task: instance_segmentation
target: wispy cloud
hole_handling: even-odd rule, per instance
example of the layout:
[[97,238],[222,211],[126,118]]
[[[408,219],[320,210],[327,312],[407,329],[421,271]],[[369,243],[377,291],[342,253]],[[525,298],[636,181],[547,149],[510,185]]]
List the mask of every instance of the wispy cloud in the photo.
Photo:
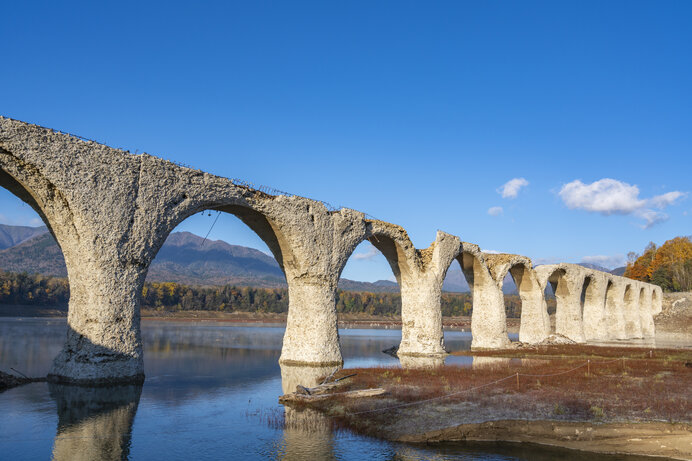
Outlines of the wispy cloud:
[[480,250],[484,253],[491,254],[501,254],[501,252],[493,250],[486,249],[482,249]]
[[529,183],[526,179],[522,177],[523,178],[514,178],[510,180],[500,187],[497,191],[504,198],[513,199],[517,197],[519,192],[521,188],[529,185]]
[[593,264],[601,266],[610,269],[615,269],[613,268],[624,266],[626,262],[625,256],[621,254],[616,254],[614,255],[602,255],[584,256],[581,262]]
[[10,218],[5,215],[0,214],[0,224],[10,225],[15,226],[25,226],[36,227],[45,225],[39,217],[27,218],[22,217],[18,218]]
[[564,260],[558,257],[541,257],[539,258],[532,258],[532,261],[534,265],[535,266],[553,264],[561,263]]
[[369,246],[366,252],[364,253],[357,253],[352,256],[356,260],[371,260],[376,257],[379,253],[379,249],[378,251],[372,244],[368,244]]
[[578,179],[562,186],[559,195],[567,207],[571,209],[579,209],[604,215],[611,215],[615,214],[626,215],[632,214],[644,220],[643,228],[649,228],[668,219],[668,214],[655,209],[662,210],[684,197],[686,193],[678,191],[670,192],[647,199],[640,198],[638,186],[609,178],[605,178],[586,185]]
[[503,208],[499,206],[495,206],[488,209],[487,213],[491,216],[498,216],[502,214],[503,212]]

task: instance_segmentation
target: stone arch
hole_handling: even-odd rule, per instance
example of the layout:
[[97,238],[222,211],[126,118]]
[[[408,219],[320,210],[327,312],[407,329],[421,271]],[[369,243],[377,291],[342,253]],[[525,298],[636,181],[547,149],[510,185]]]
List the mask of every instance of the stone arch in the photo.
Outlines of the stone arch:
[[[305,365],[328,366],[341,365],[343,361],[340,348],[336,311],[336,293],[338,275],[344,267],[333,268],[330,275],[331,262],[328,254],[318,253],[315,248],[307,245],[320,245],[318,237],[310,235],[321,220],[329,220],[331,214],[322,203],[296,197],[274,196],[226,183],[221,187],[202,190],[198,196],[187,194],[184,200],[175,199],[174,204],[157,237],[151,253],[152,259],[170,233],[179,224],[192,215],[205,210],[217,211],[233,215],[249,227],[269,248],[285,275],[288,287],[288,315],[280,362],[287,365]],[[325,267],[312,264],[318,258]]]
[[564,264],[539,266],[534,269],[541,288],[544,293],[548,286],[551,286],[556,299],[555,326],[555,333],[565,336],[577,342],[584,342],[583,323],[583,305],[582,301],[585,269],[578,265]]
[[472,349],[494,349],[507,347],[510,343],[507,330],[507,324],[503,293],[496,283],[489,269],[483,254],[478,246],[470,243],[463,242],[459,254],[456,259],[460,265],[471,292],[473,308],[471,317]]
[[652,309],[652,313],[654,316],[662,312],[662,291],[661,287],[656,285],[652,285],[652,297],[651,301]]
[[401,300],[402,337],[398,355],[439,355],[445,353],[441,311],[441,294],[444,278],[451,262],[458,252],[460,243],[458,238],[439,231],[434,242],[426,249],[416,249],[405,230],[399,226],[377,220],[365,220],[365,234],[345,251],[347,260],[360,242],[367,240],[382,253],[390,266],[400,288]]
[[[72,255],[72,245],[75,240],[79,240],[74,224],[72,214],[63,193],[46,178],[37,167],[16,157],[0,147],[0,187],[7,190],[28,205],[38,214],[65,254],[66,262]],[[68,263],[68,274],[71,267]]]
[[[23,147],[17,152],[12,152],[5,145],[6,138],[0,139],[0,185],[33,208],[41,218],[61,249],[65,261],[70,291],[67,338],[48,375],[49,381],[74,382],[136,382],[144,380],[141,337],[139,326],[138,293],[131,289],[122,290],[118,281],[125,279],[143,284],[143,277],[138,277],[131,267],[121,265],[115,258],[105,264],[97,259],[104,243],[88,231],[90,225],[89,218],[83,214],[88,205],[82,184],[59,184],[60,178],[55,166],[61,161],[69,164],[69,160],[56,158],[54,141],[60,136],[49,130],[32,126],[28,129],[42,131],[42,144]],[[25,128],[23,124],[0,117],[0,132],[9,126],[10,137]],[[69,158],[72,145],[63,146],[65,157]],[[65,169],[71,166],[59,165]]]
[[580,299],[582,307],[583,330],[586,341],[607,339],[607,329],[604,321],[605,317],[606,281],[604,277],[595,273],[590,273],[585,275]]
[[626,283],[614,277],[608,277],[608,282],[606,290],[606,304],[605,309],[606,319],[606,323],[608,330],[608,339],[625,339],[624,312],[624,295]]
[[644,285],[640,291],[639,304],[639,312],[642,331],[642,336],[645,338],[655,338],[655,327],[653,317],[653,308],[652,304],[653,298],[653,291],[650,285]]
[[641,322],[639,312],[639,299],[640,291],[637,283],[630,283],[625,286],[624,296],[623,315],[625,331],[625,337],[628,339],[637,338],[641,338]]
[[485,256],[496,284],[501,289],[504,278],[509,273],[515,282],[522,304],[522,311],[520,324],[519,341],[529,343],[539,343],[549,336],[550,328],[550,323],[545,302],[543,291],[534,271],[530,259],[523,256],[504,254],[492,254]]
[[295,259],[293,255],[293,250],[290,244],[277,227],[268,217],[249,203],[230,196],[227,200],[222,199],[211,201],[201,201],[176,214],[174,219],[169,220],[165,229],[158,233],[150,250],[151,256],[150,260],[154,259],[169,236],[177,226],[190,217],[204,211],[217,211],[235,216],[259,237],[269,248],[280,267],[285,272],[285,265],[295,269]]

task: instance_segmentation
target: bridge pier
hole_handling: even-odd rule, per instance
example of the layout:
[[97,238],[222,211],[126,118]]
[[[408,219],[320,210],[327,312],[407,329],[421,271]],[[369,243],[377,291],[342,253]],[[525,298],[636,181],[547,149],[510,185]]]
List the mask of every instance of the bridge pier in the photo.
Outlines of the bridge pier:
[[543,295],[548,284],[552,287],[556,300],[555,325],[555,333],[566,337],[578,343],[585,342],[583,327],[582,304],[582,291],[584,287],[586,270],[580,266],[565,264],[538,266],[535,271]]
[[504,294],[493,278],[477,246],[472,244],[463,243],[464,251],[458,258],[467,281],[471,290],[473,307],[471,322],[472,340],[471,349],[499,349],[507,347],[511,343],[508,336],[506,313],[504,302]]
[[336,307],[336,284],[332,282],[306,281],[298,279],[288,280],[289,304],[287,322],[280,359],[280,363],[290,365],[339,366],[343,364],[339,341]]
[[402,328],[402,339],[397,355],[426,356],[446,354],[442,324],[441,301],[442,286],[448,269],[454,259],[458,255],[461,244],[458,237],[438,231],[435,240],[429,248],[416,252],[418,261],[408,261],[407,270],[401,270]]
[[624,294],[626,283],[619,281],[612,281],[606,292],[606,301],[605,318],[608,331],[608,339],[616,339],[618,340],[627,339],[625,328],[624,311]]
[[640,322],[642,330],[642,337],[649,339],[655,337],[655,328],[653,316],[652,299],[652,290],[649,288],[642,288],[639,300],[639,310]]
[[142,382],[144,378],[142,343],[140,328],[140,297],[144,275],[142,269],[122,267],[116,264],[104,264],[96,268],[93,259],[77,266],[69,264],[70,295],[67,325],[67,337],[63,348],[54,361],[48,377],[50,381],[83,384],[102,384]]
[[639,309],[640,288],[635,284],[631,284],[625,292],[624,307],[623,312],[625,323],[625,332],[627,339],[635,339],[642,338],[642,330]]
[[519,255],[503,254],[492,254],[486,256],[491,273],[497,287],[501,293],[505,277],[509,272],[514,280],[522,305],[519,335],[519,341],[531,344],[539,343],[550,335],[550,320],[548,314],[543,291],[534,271],[530,259]]
[[582,313],[584,334],[586,341],[608,339],[608,332],[605,314],[607,280],[602,276],[596,276],[592,274],[584,280],[584,304]]

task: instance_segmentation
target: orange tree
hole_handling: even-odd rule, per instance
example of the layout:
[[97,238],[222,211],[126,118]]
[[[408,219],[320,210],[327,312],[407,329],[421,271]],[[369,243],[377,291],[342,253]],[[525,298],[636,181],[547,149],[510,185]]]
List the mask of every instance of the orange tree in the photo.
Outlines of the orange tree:
[[692,242],[689,237],[677,237],[665,242],[661,247],[656,247],[655,243],[650,243],[646,248],[643,255],[633,255],[626,268],[624,276],[634,279],[653,283],[659,285],[666,291],[692,291]]

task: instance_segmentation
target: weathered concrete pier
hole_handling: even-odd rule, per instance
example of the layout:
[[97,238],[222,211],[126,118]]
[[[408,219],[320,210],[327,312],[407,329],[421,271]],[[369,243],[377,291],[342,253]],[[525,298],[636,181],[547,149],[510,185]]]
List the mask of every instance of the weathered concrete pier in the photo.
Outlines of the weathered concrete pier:
[[39,214],[63,250],[71,289],[68,317],[69,331],[62,352],[56,357],[51,373],[52,380],[84,383],[141,381],[144,377],[140,317],[140,296],[149,265],[173,229],[191,215],[206,210],[216,210],[236,215],[268,245],[287,278],[289,297],[289,313],[280,362],[290,365],[332,366],[342,364],[335,303],[339,278],[349,257],[361,242],[368,240],[384,254],[400,286],[402,301],[402,340],[399,355],[430,356],[444,354],[440,301],[442,286],[448,267],[457,260],[468,281],[473,295],[472,335],[474,348],[500,348],[508,344],[502,282],[508,273],[514,278],[523,305],[519,340],[531,343],[541,342],[552,333],[544,292],[549,282],[557,298],[556,332],[579,342],[614,339],[651,338],[654,334],[653,315],[661,311],[660,287],[570,264],[534,267],[527,256],[484,254],[477,245],[463,242],[456,236],[439,231],[429,248],[416,250],[403,227],[365,217],[363,213],[349,209],[330,210],[321,202],[291,195],[272,195],[218,176],[185,167],[145,154],[137,155],[45,128],[0,116],[0,184],[29,205]]

